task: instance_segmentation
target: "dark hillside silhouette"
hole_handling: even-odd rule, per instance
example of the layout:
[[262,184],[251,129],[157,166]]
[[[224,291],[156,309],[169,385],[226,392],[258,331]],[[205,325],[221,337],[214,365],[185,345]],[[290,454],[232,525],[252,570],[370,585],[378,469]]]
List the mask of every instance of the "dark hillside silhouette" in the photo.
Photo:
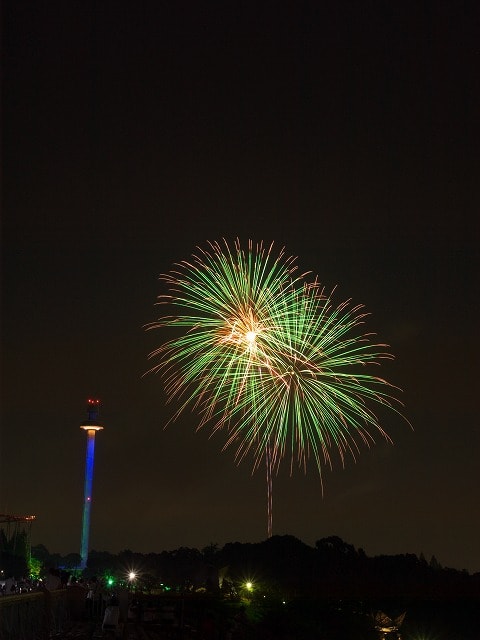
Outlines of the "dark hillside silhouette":
[[[357,549],[337,536],[331,536],[319,539],[313,548],[292,536],[286,535],[273,537],[258,543],[229,542],[222,548],[212,544],[202,550],[183,547],[170,551],[144,554],[126,550],[116,555],[108,552],[90,551],[86,573],[99,575],[105,572],[121,575],[127,567],[137,567],[154,582],[159,581],[178,591],[194,591],[200,588],[215,590],[219,580],[236,585],[252,580],[270,593],[277,592],[287,598],[318,597],[329,599],[369,599],[386,598],[423,599],[480,598],[480,573],[471,575],[463,570],[442,567],[434,557],[428,564],[422,553],[419,558],[414,554],[367,556],[362,549]],[[56,554],[49,554],[42,544],[32,548],[33,557],[37,555],[46,566],[65,566],[64,558]]]

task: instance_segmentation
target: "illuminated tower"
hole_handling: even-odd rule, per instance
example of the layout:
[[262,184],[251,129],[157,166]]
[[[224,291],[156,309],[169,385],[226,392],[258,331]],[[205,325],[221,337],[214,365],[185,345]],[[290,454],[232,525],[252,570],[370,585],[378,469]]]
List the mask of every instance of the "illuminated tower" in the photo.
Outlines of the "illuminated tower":
[[79,426],[87,432],[87,441],[85,471],[84,500],[81,545],[80,553],[81,557],[81,568],[85,569],[88,557],[89,536],[90,522],[90,515],[92,499],[92,488],[93,480],[94,460],[95,438],[96,432],[103,429],[98,420],[100,400],[96,399],[89,399],[87,402],[88,419]]

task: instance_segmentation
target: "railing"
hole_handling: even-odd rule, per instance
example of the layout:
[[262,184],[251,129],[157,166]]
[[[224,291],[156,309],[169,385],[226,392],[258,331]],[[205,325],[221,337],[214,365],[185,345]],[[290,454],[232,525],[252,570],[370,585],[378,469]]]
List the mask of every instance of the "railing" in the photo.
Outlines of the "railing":
[[49,592],[43,591],[17,595],[0,597],[0,640],[45,640],[53,635],[62,631],[68,618],[67,605],[67,589]]

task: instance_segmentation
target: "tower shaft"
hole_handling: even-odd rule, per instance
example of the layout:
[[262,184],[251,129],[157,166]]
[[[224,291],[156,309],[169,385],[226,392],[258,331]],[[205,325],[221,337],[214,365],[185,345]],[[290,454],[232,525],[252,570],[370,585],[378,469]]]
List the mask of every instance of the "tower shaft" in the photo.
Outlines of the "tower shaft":
[[87,566],[89,543],[90,521],[92,498],[95,444],[96,432],[103,429],[98,420],[98,412],[99,400],[88,400],[87,406],[88,412],[88,420],[79,427],[87,432],[86,458],[85,463],[84,498],[81,540],[80,554],[81,558],[81,568],[83,569]]
[[81,547],[80,554],[82,559],[80,568],[84,569],[86,566],[88,555],[89,536],[90,526],[90,516],[92,500],[93,475],[94,465],[95,436],[96,430],[87,430],[87,443],[85,469],[84,494],[84,499],[82,525]]

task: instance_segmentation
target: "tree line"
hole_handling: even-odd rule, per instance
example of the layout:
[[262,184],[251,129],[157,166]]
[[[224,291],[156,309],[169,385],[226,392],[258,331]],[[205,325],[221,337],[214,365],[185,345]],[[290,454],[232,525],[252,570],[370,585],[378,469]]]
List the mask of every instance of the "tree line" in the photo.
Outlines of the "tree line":
[[[248,582],[264,593],[275,593],[284,598],[313,597],[343,599],[400,597],[443,598],[478,596],[480,592],[480,573],[470,575],[467,571],[443,567],[434,556],[428,562],[422,554],[383,555],[370,557],[363,551],[335,536],[319,539],[313,547],[292,536],[274,536],[259,543],[228,542],[222,548],[213,543],[202,549],[182,547],[174,550],[157,553],[139,553],[127,549],[117,554],[92,550],[89,554],[85,575],[110,576],[119,579],[134,571],[144,588],[167,588],[176,591],[215,590],[238,591]],[[31,548],[31,555],[45,568],[53,566],[72,572],[80,565],[79,554],[50,554],[43,544]]]

